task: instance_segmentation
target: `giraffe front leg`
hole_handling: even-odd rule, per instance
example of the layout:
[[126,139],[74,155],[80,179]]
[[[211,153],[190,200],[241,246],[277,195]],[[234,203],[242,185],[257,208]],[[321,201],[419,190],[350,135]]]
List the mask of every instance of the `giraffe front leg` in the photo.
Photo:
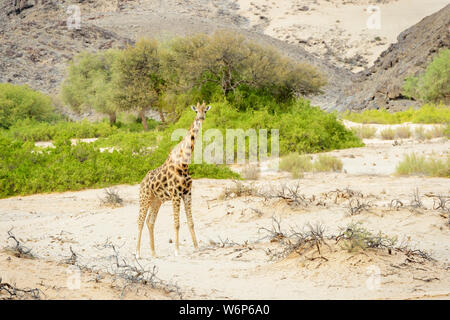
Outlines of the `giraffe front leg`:
[[192,199],[190,191],[188,194],[187,194],[183,197],[188,225],[190,232],[193,244],[195,249],[197,250],[198,246],[195,232],[194,227],[193,219],[191,209],[191,205]]
[[172,200],[173,206],[174,223],[175,235],[175,256],[178,256],[179,254],[179,228],[180,224],[179,222],[180,202],[180,198],[177,198]]
[[140,209],[138,219],[138,235],[136,253],[136,258],[139,259],[141,258],[140,252],[141,240],[143,225],[144,225],[147,214],[148,208],[149,208],[149,204],[142,201],[141,201],[140,205]]

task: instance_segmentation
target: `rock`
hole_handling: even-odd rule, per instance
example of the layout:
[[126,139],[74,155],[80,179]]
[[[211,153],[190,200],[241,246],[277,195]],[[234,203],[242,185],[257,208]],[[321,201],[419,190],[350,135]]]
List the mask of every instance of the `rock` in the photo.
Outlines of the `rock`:
[[[439,11],[425,18],[417,24],[406,30],[399,35],[396,42],[381,54],[372,67],[359,73],[354,82],[344,90],[345,94],[338,100],[338,104],[343,104],[345,109],[362,110],[369,108],[376,108],[389,107],[390,110],[396,111],[418,105],[418,103],[409,99],[407,104],[402,94],[404,79],[409,76],[416,76],[423,73],[428,65],[441,48],[450,48],[450,37],[448,28],[450,24],[450,4]],[[373,101],[367,97],[374,97]],[[345,97],[351,96],[351,100]]]

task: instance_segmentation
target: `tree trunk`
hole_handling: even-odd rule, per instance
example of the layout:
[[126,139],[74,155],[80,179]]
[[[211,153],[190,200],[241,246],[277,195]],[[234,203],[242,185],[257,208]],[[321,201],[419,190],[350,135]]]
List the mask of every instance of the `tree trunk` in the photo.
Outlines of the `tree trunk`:
[[148,131],[148,125],[147,120],[145,116],[144,110],[141,109],[139,112],[139,115],[144,128],[144,131]]
[[162,123],[165,124],[166,122],[163,111],[161,109],[157,110],[159,111],[160,118]]
[[111,126],[113,126],[116,122],[116,114],[115,112],[110,114],[109,115],[109,121]]

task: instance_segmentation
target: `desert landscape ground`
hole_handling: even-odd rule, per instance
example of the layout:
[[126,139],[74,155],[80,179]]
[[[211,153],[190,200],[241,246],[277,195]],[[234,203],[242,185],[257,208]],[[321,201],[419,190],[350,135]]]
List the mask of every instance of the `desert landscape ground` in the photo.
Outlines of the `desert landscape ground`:
[[[147,230],[144,228],[142,259],[138,261],[134,257],[137,233],[138,185],[114,187],[124,202],[117,208],[102,205],[105,189],[14,197],[0,200],[2,247],[14,247],[15,241],[7,238],[9,230],[37,259],[18,258],[7,251],[1,251],[0,268],[3,279],[20,287],[37,288],[49,299],[101,298],[150,299],[172,298],[197,299],[432,299],[448,299],[450,295],[449,261],[450,257],[449,213],[436,207],[438,196],[448,197],[450,186],[448,178],[402,177],[394,175],[394,168],[403,155],[413,150],[421,154],[448,155],[450,144],[446,138],[438,138],[425,142],[409,139],[399,141],[375,139],[365,140],[366,147],[329,152],[343,160],[344,165],[342,173],[306,173],[302,179],[292,179],[288,173],[273,169],[270,163],[262,166],[259,180],[238,182],[257,190],[262,195],[242,195],[233,193],[235,182],[227,180],[198,179],[193,184],[194,219],[199,241],[199,250],[194,252],[183,213],[181,220],[181,255],[174,257],[172,208],[170,202],[163,205],[158,216],[155,233],[157,258],[151,258]],[[338,235],[352,223],[359,223],[375,234],[380,231],[389,236],[398,238],[398,243],[416,253],[379,248],[351,252],[334,239],[324,240],[319,249],[306,247],[302,253],[290,252],[275,233],[307,232],[311,226],[321,226],[324,238]],[[155,280],[155,289],[138,282],[126,285],[114,260],[115,253],[111,245],[115,246],[119,256],[133,266],[141,265],[146,270],[155,270],[161,285]],[[81,268],[81,288],[69,291],[66,284],[74,266],[67,261],[74,252],[76,257],[72,264]],[[264,193],[276,195],[279,189],[298,186],[302,202],[297,204],[288,198],[266,197]],[[368,205],[353,214],[350,209],[355,198]],[[420,204],[415,203],[414,192],[418,192]],[[228,187],[232,192],[223,197]],[[287,249],[288,255],[283,257],[282,251]]]
[[[181,211],[180,255],[174,256],[174,222],[171,202],[163,203],[155,225],[156,257],[151,257],[148,229],[144,226],[140,260],[135,257],[139,203],[139,184],[116,184],[103,188],[88,188],[78,191],[38,193],[10,188],[15,194],[0,198],[0,299],[354,299],[450,299],[450,204],[449,155],[448,122],[419,121],[388,124],[352,122],[341,115],[343,110],[358,111],[374,108],[395,111],[422,106],[424,102],[404,95],[401,87],[406,77],[421,75],[440,49],[449,49],[450,5],[449,0],[304,0],[155,1],[145,0],[113,1],[77,1],[82,13],[82,29],[66,31],[67,6],[70,1],[48,2],[41,6],[30,6],[16,14],[10,2],[1,0],[0,7],[0,83],[24,84],[51,97],[69,123],[80,123],[81,118],[97,122],[105,115],[92,111],[74,112],[58,100],[62,82],[67,76],[67,67],[74,56],[83,51],[96,52],[133,45],[142,37],[152,37],[162,41],[172,37],[229,29],[264,46],[271,45],[296,62],[307,63],[321,71],[328,81],[317,95],[307,96],[321,110],[337,112],[337,121],[356,134],[368,130],[370,138],[362,137],[365,146],[310,153],[298,152],[312,161],[327,155],[341,162],[342,168],[332,171],[309,170],[296,177],[278,167],[279,158],[248,165],[228,165],[234,172],[241,173],[250,168],[258,173],[253,177],[240,180],[199,178],[192,181],[193,213],[199,248],[194,250],[182,205]],[[445,166],[442,178],[420,174],[399,174],[397,168],[412,153]],[[23,147],[33,146],[37,154],[50,153],[61,141],[25,137]],[[154,136],[118,127],[116,134],[131,134],[140,144],[142,137],[159,141],[168,125],[164,124]],[[71,137],[72,147],[81,142],[91,145],[107,137],[96,133],[83,138]],[[31,130],[25,121],[23,127],[0,128],[5,137],[22,137],[20,130]],[[366,21],[380,9],[382,28],[368,28]],[[384,132],[408,129],[407,137],[383,137]],[[5,156],[4,168],[12,171],[19,167]],[[147,109],[147,118],[159,121],[161,113]],[[159,147],[158,145],[133,150],[138,155],[144,148],[149,156]],[[109,145],[97,148],[99,153],[122,149]],[[436,104],[436,112],[448,113],[448,104]],[[315,131],[298,134],[309,140]],[[141,122],[136,118],[129,128],[136,128]],[[81,153],[76,155],[83,163],[88,157]]]

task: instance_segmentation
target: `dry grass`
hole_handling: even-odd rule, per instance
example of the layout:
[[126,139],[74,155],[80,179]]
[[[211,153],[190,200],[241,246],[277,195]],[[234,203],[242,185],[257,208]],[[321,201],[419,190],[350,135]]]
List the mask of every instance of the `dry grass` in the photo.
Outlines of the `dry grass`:
[[448,155],[446,159],[430,158],[412,153],[404,156],[403,160],[397,165],[396,169],[396,173],[400,175],[423,175],[437,177],[450,177],[450,158]]
[[342,171],[343,167],[343,164],[341,160],[333,156],[325,155],[319,155],[319,157],[313,162],[314,171],[323,172],[329,171],[336,172]]
[[363,126],[360,126],[356,127],[352,127],[351,129],[354,133],[357,136],[362,139],[370,139],[374,137],[376,133],[377,129],[374,127]]
[[396,131],[394,129],[388,128],[383,130],[380,133],[381,138],[384,140],[392,140],[394,139],[396,135]]
[[246,165],[248,166],[244,167],[240,174],[242,178],[246,179],[247,180],[258,180],[260,175],[260,170],[259,166],[255,165]]
[[290,172],[294,178],[299,178],[303,177],[303,173],[306,172],[312,171],[313,167],[310,156],[300,155],[295,153],[291,153],[280,160],[279,166],[281,170]]
[[441,126],[438,126],[436,125],[432,127],[432,129],[427,132],[429,137],[431,137],[428,139],[435,138],[439,138],[445,136],[445,127]]
[[120,196],[118,192],[115,188],[107,188],[104,190],[105,194],[103,199],[101,199],[101,203],[106,206],[114,207],[118,207],[123,205],[123,200]]
[[411,137],[412,135],[411,129],[407,126],[400,126],[402,127],[398,127],[395,132],[395,136],[400,139],[407,139]]
[[257,189],[251,184],[247,185],[237,180],[233,180],[233,185],[230,186],[225,188],[222,193],[218,196],[218,200],[224,200],[232,198],[257,195],[258,193]]
[[287,156],[283,157],[280,162],[280,169],[286,171],[290,172],[294,178],[299,178],[303,177],[303,172],[329,172],[327,171],[336,172],[343,170],[343,164],[341,160],[333,156],[325,155],[324,154],[320,155],[313,162],[310,156],[301,155],[292,153]]

